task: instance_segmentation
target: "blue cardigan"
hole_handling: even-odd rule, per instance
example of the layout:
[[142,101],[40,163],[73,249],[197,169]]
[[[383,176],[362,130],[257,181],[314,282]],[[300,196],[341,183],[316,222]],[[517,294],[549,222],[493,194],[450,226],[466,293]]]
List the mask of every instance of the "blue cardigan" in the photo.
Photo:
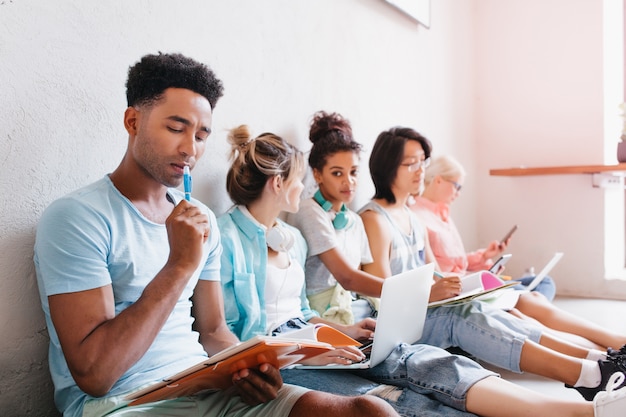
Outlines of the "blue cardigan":
[[[224,298],[225,319],[230,329],[243,341],[257,335],[266,334],[266,325],[265,288],[267,264],[267,248],[265,236],[265,230],[258,225],[235,207],[218,218],[218,225],[221,235],[223,250],[221,260],[221,282]],[[306,243],[299,230],[279,220],[282,227],[288,228],[295,235],[295,243],[289,252],[290,257],[302,266],[306,260],[307,248]],[[306,289],[304,284],[301,293],[301,310],[305,320],[309,320],[318,315],[310,308],[306,295]]]

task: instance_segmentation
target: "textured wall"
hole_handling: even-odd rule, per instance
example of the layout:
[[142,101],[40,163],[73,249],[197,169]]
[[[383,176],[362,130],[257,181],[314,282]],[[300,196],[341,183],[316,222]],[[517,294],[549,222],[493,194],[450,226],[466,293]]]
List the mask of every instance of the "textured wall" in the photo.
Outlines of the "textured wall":
[[[170,1],[0,0],[0,215],[0,332],[0,414],[4,416],[53,416],[52,389],[47,367],[47,333],[37,294],[32,257],[35,226],[42,211],[53,199],[95,180],[114,169],[124,153],[126,138],[121,119],[125,108],[124,87],[126,69],[145,53],[180,51],[208,63],[224,81],[226,93],[215,112],[214,133],[205,158],[195,170],[195,193],[219,214],[231,206],[223,186],[226,163],[225,129],[248,122],[256,133],[273,130],[308,150],[307,129],[310,116],[319,109],[339,111],[352,120],[357,138],[366,144],[366,155],[379,131],[397,124],[411,125],[436,139],[439,151],[451,147],[451,137],[469,129],[471,114],[466,111],[471,87],[464,79],[470,74],[470,3],[437,0],[430,31],[418,25],[381,0],[269,0],[261,2],[250,0],[191,0],[174,4]],[[369,198],[372,190],[365,168],[357,205]],[[471,161],[471,142],[461,144],[464,160]],[[433,116],[441,112],[455,117],[454,126]]]
[[[513,247],[520,268],[564,244],[568,253],[559,267],[568,271],[591,270],[602,257],[602,194],[589,189],[588,177],[570,177],[553,182],[535,178],[507,179],[488,177],[488,169],[521,163],[586,162],[587,145],[600,147],[601,90],[601,2],[596,0],[431,0],[431,27],[426,31],[382,0],[191,0],[175,3],[164,0],[109,1],[83,0],[0,0],[0,284],[0,416],[53,416],[52,389],[46,363],[47,333],[37,294],[32,257],[33,233],[42,210],[55,198],[99,178],[116,168],[127,143],[121,119],[125,108],[124,87],[126,69],[145,53],[180,51],[209,64],[224,81],[226,92],[215,111],[213,133],[206,156],[194,172],[195,194],[219,214],[231,206],[224,189],[226,154],[225,130],[245,122],[257,133],[272,130],[308,150],[307,129],[311,114],[320,109],[341,112],[352,121],[356,137],[365,144],[364,162],[379,131],[400,124],[413,126],[433,141],[436,153],[453,152],[470,173],[462,194],[453,211],[469,249],[499,237],[514,221],[523,222]],[[364,163],[356,207],[370,198],[373,189]],[[585,260],[589,245],[584,239],[569,239],[571,230],[581,231],[593,241],[593,265]],[[575,191],[564,199],[554,198],[567,188]],[[556,232],[542,235],[547,226],[557,224]],[[558,68],[567,69],[567,79],[559,76]],[[569,143],[572,154],[559,153]],[[569,275],[559,285],[567,290]]]

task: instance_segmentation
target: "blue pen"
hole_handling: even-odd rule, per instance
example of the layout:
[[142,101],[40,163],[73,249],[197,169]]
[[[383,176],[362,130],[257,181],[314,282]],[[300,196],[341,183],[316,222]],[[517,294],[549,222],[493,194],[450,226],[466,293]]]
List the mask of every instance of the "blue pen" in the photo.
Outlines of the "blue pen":
[[184,173],[183,177],[184,187],[185,200],[190,201],[192,188],[192,178],[190,174],[190,171],[189,166],[185,165],[184,168]]
[[434,275],[438,278],[444,278],[444,275],[443,275],[437,271],[434,271]]

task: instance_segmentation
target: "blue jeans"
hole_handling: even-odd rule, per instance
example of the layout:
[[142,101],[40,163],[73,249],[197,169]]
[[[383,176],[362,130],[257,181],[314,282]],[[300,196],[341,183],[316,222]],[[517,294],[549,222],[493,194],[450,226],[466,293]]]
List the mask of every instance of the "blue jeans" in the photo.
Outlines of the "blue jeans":
[[[540,282],[533,291],[539,292],[545,296],[549,301],[553,301],[556,293],[556,285],[554,281],[551,277],[545,276]],[[520,284],[512,287],[516,289],[525,290],[527,285],[529,285],[534,278],[534,276],[528,276],[524,277],[515,279],[516,281],[520,281]]]
[[422,337],[417,343],[427,344],[445,349],[456,346],[483,361],[514,372],[521,373],[520,364],[521,351],[524,344],[527,339],[538,342],[541,336],[541,329],[533,324],[519,319],[506,312],[479,301],[475,300],[458,305],[433,307],[428,309],[427,316]]
[[286,383],[298,385],[317,390],[343,395],[353,395],[372,394],[384,399],[402,416],[411,417],[467,417],[475,415],[465,411],[465,403],[467,392],[475,383],[487,377],[496,375],[467,358],[456,356],[436,347],[425,345],[412,345],[402,344],[396,348],[384,362],[371,369],[349,371],[327,370],[306,370],[290,369],[282,371],[283,378]]

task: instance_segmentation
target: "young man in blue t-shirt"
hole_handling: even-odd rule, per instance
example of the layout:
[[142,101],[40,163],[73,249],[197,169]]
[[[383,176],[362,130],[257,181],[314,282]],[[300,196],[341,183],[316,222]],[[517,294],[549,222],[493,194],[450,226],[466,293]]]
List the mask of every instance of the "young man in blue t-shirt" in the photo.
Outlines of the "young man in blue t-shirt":
[[283,384],[278,370],[269,364],[233,373],[233,389],[137,406],[128,406],[127,394],[180,371],[237,342],[225,323],[220,285],[220,242],[214,214],[198,200],[185,201],[184,194],[174,188],[182,184],[185,167],[193,168],[203,153],[211,130],[212,112],[223,91],[222,84],[208,67],[180,54],[146,55],[128,71],[127,106],[123,122],[128,133],[128,148],[119,166],[99,181],[54,202],[44,213],[38,227],[35,248],[35,263],[40,294],[50,336],[49,359],[57,407],[66,416],[118,416],[145,413],[150,415],[261,416],[357,415],[370,416],[397,415],[385,401],[372,397],[338,397]]

